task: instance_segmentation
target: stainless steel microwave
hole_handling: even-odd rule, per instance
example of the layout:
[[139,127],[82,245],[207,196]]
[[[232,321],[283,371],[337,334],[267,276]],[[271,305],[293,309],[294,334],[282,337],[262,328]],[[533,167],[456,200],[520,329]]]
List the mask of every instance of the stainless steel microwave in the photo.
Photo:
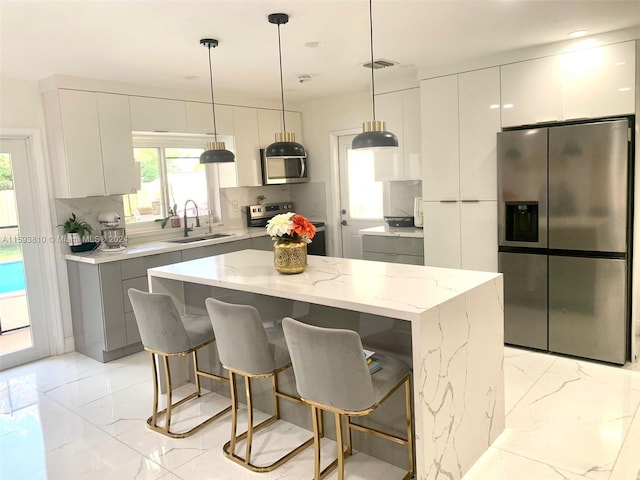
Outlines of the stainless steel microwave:
[[298,183],[303,183],[308,181],[307,161],[307,157],[273,157],[267,158],[265,155],[265,150],[261,148],[260,152],[262,163],[263,185]]

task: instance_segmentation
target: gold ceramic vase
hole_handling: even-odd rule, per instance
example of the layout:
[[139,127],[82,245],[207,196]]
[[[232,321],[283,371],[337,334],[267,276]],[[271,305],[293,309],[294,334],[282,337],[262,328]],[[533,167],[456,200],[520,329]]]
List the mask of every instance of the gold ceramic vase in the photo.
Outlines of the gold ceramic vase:
[[294,274],[303,272],[306,268],[307,264],[307,244],[303,241],[285,241],[277,240],[274,245],[274,264],[277,271],[284,274]]

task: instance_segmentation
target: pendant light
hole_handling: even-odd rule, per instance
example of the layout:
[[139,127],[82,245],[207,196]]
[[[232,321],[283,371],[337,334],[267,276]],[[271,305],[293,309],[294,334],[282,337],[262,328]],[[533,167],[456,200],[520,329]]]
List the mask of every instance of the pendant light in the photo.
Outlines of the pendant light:
[[211,48],[214,48],[218,46],[218,41],[214,39],[205,38],[200,40],[201,45],[208,47],[211,97],[214,133],[214,141],[207,144],[208,150],[201,154],[199,163],[203,164],[216,163],[225,163],[234,162],[235,156],[233,153],[225,148],[225,142],[218,141],[217,136],[213,82],[211,55]]
[[398,147],[398,140],[396,135],[386,130],[386,125],[384,121],[376,120],[375,111],[375,94],[373,40],[372,0],[369,0],[370,41],[371,67],[371,87],[372,105],[373,121],[363,122],[363,132],[357,135],[352,142],[352,149],[358,149],[382,147]]
[[269,23],[277,25],[278,29],[279,62],[280,72],[281,99],[282,107],[282,123],[283,131],[275,134],[275,142],[269,145],[265,151],[266,158],[273,157],[306,157],[306,150],[301,144],[296,142],[294,132],[286,132],[286,127],[284,103],[281,44],[280,33],[280,25],[288,23],[289,15],[282,13],[275,13],[268,16]]

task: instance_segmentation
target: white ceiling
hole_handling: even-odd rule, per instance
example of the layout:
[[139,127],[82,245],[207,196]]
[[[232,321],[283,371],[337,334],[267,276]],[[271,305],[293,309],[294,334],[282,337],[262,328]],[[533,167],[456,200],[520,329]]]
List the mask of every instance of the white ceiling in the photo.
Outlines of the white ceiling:
[[[368,0],[21,0],[0,0],[0,74],[4,77],[35,81],[56,74],[120,81],[144,85],[209,91],[207,49],[199,45],[199,38],[214,37],[221,43],[213,52],[215,88],[244,92],[266,98],[279,98],[277,27],[267,22],[268,13],[282,12],[290,14],[290,23],[281,27],[286,98],[298,101],[367,89],[370,81],[369,73],[360,65],[369,59]],[[568,32],[584,29],[596,34],[640,25],[640,1],[592,0],[571,1],[459,0],[375,0],[373,4],[375,57],[397,61],[400,65],[380,71],[375,75],[398,75],[419,68],[428,68],[471,60],[475,58],[515,49],[566,40]],[[297,81],[300,74],[312,74],[312,81],[302,84]],[[307,48],[303,44],[314,41],[325,43],[321,48]],[[186,76],[198,76],[196,80],[185,80]]]

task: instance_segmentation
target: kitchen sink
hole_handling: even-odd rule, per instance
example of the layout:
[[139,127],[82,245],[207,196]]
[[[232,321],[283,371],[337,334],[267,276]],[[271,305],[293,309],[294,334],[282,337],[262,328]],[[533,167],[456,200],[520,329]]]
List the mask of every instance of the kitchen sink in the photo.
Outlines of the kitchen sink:
[[173,243],[179,243],[183,244],[215,239],[229,237],[235,234],[230,234],[214,233],[216,234],[211,234],[203,236],[191,237],[186,237],[178,239],[172,240],[168,240],[168,242]]

